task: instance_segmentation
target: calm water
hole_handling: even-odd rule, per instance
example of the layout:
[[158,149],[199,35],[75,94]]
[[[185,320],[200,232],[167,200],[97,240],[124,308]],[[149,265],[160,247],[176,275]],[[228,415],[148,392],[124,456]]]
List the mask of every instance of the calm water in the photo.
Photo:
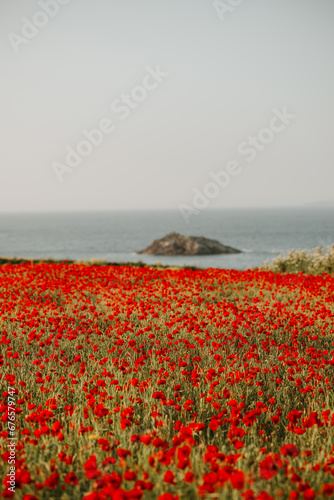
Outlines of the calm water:
[[[177,211],[115,212],[44,214],[0,214],[0,256],[29,258],[82,259],[105,259],[110,262],[134,262],[140,260],[149,263],[159,262],[170,265],[192,265],[205,268],[209,267],[245,269],[259,265],[267,260],[272,260],[280,251],[295,248],[312,248],[334,244],[334,209],[321,209],[300,208],[296,209],[231,209],[204,211],[199,215],[194,215],[188,226]],[[136,255],[134,251],[146,248],[153,240],[173,231],[188,235],[197,235],[217,239],[224,244],[243,250],[243,254],[231,255],[188,257],[171,257]]]

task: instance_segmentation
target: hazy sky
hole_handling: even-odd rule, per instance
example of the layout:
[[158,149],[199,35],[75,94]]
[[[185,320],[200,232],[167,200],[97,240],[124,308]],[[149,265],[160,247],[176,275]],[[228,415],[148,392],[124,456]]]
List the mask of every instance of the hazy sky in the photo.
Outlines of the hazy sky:
[[[182,203],[191,208],[204,191],[211,192],[210,207],[299,205],[310,201],[333,200],[334,172],[333,156],[334,76],[334,0],[229,0],[217,2],[206,0],[0,0],[1,110],[1,211],[178,208]],[[230,171],[226,184],[208,187],[212,172]],[[106,131],[91,135],[87,146],[87,133],[101,125]]]

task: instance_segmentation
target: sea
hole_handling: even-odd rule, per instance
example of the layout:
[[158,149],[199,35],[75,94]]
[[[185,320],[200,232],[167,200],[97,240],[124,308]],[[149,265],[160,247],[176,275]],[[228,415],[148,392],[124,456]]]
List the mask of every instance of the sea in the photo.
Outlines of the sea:
[[[334,244],[334,208],[277,208],[225,209],[207,210],[192,216],[188,224],[183,218],[180,212],[166,210],[138,211],[32,213],[0,213],[0,256],[32,259],[81,260],[104,260],[111,263],[125,263],[141,261],[148,264],[161,264],[171,266],[194,266],[200,268],[249,269],[261,266],[265,262],[270,262],[280,254],[293,249],[313,249],[318,246],[326,247]],[[139,255],[135,252],[145,248],[154,240],[162,237],[171,231],[186,235],[202,236],[215,239],[226,245],[239,249],[243,253],[230,255],[187,256],[161,256]]]

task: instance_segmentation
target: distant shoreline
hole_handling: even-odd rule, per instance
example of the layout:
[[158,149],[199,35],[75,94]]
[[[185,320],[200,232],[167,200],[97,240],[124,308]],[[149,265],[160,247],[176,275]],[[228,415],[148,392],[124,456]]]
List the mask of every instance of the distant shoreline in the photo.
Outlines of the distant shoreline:
[[63,259],[59,260],[53,259],[30,259],[10,257],[0,257],[0,267],[9,264],[15,265],[26,264],[61,264],[74,265],[99,266],[104,267],[111,266],[118,267],[125,266],[141,268],[172,269],[170,268],[177,269],[204,270],[206,269],[194,266],[178,266],[164,265],[160,263],[151,264],[140,261],[134,262],[109,262],[102,260],[95,259],[89,260],[77,260]]

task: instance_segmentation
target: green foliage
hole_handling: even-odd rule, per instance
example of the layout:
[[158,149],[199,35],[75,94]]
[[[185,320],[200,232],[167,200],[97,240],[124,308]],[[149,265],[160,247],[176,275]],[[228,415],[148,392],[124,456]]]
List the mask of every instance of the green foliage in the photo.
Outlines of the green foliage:
[[334,275],[334,244],[330,247],[316,247],[314,251],[302,250],[304,249],[297,250],[293,249],[287,253],[279,256],[272,262],[266,262],[263,267],[263,269],[279,273],[281,272],[294,273],[303,272],[307,274],[320,275],[324,273]]

